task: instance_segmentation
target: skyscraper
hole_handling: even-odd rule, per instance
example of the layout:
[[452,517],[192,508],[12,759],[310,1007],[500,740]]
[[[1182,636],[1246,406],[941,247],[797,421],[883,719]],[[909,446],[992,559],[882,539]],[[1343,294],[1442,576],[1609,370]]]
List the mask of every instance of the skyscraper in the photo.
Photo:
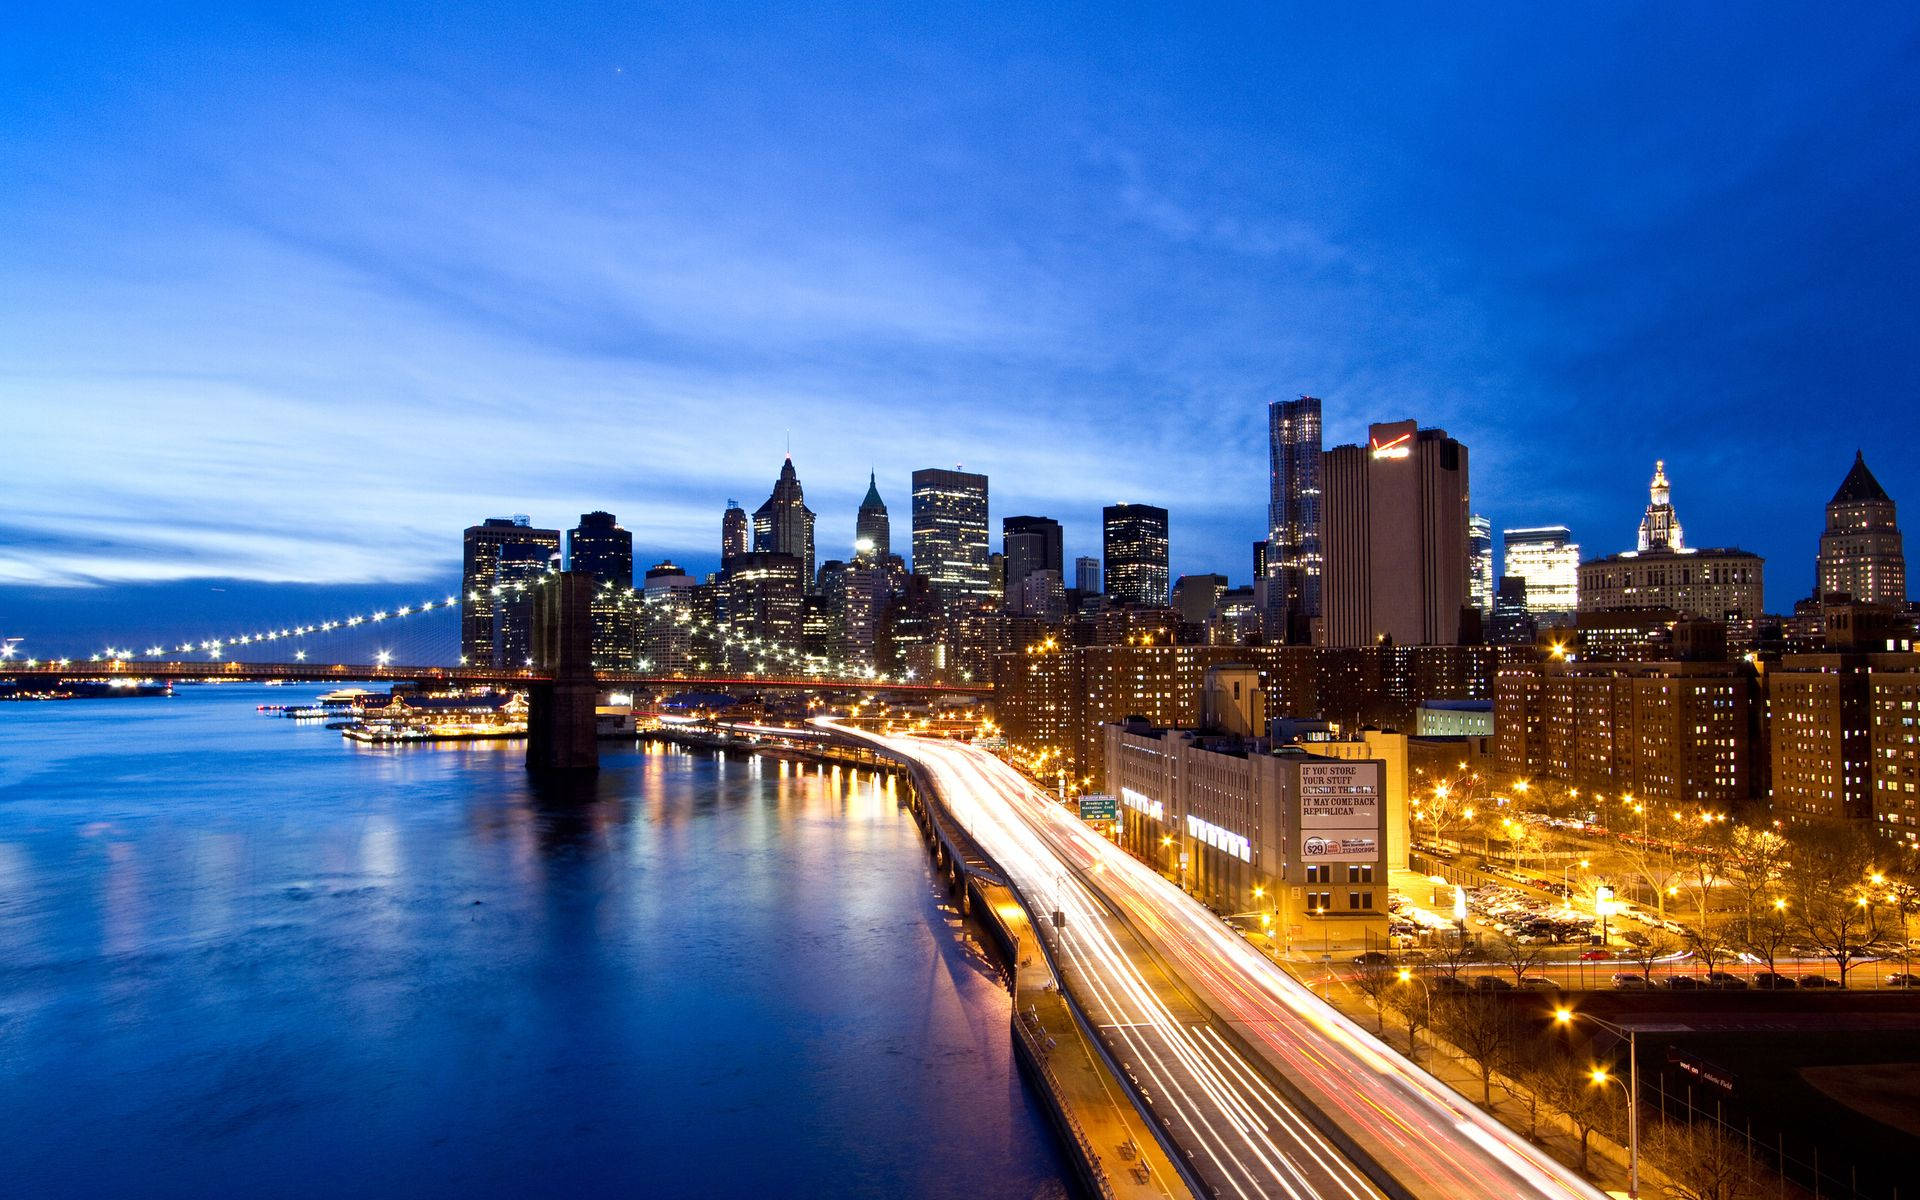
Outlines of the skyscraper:
[[1908,600],[1902,535],[1897,525],[1895,505],[1857,453],[1854,463],[1826,508],[1826,527],[1819,540],[1816,598],[1843,592],[1858,602],[1904,606]]
[[1083,597],[1093,596],[1101,593],[1101,575],[1099,559],[1088,556],[1076,557],[1075,563],[1074,588]]
[[567,547],[568,570],[593,576],[597,581],[613,583],[625,589],[633,585],[633,540],[630,532],[619,526],[614,515],[603,511],[582,514],[578,525],[568,532]]
[[809,593],[813,590],[816,566],[814,540],[815,514],[805,506],[803,491],[790,456],[785,459],[771,495],[753,514],[754,550],[756,554],[780,554],[790,556],[799,562],[803,574],[804,590]]
[[1478,514],[1469,516],[1468,528],[1469,562],[1469,603],[1480,611],[1483,617],[1491,617],[1495,593],[1495,570],[1491,524],[1487,517]]
[[550,563],[561,547],[559,530],[531,528],[529,518],[522,515],[511,518],[491,518],[464,531],[461,616],[461,661],[471,665],[500,665],[494,657],[496,596],[493,588],[500,584],[499,567],[503,550],[509,547],[528,547],[528,553],[538,552],[542,561]]
[[1103,552],[1107,597],[1114,602],[1164,608],[1169,602],[1170,574],[1167,510],[1156,506],[1123,503],[1103,509]]
[[1212,614],[1219,598],[1228,588],[1228,577],[1218,574],[1182,575],[1173,585],[1171,602],[1184,625],[1202,626]]
[[1505,575],[1525,579],[1528,612],[1539,622],[1551,624],[1571,616],[1577,608],[1580,547],[1571,541],[1570,530],[1564,525],[1503,530]]
[[922,469],[912,473],[913,573],[925,577],[942,609],[948,613],[989,603],[995,598],[991,588],[988,536],[988,477],[958,470]]
[[632,534],[619,526],[614,515],[600,510],[582,515],[579,524],[567,534],[569,570],[594,577],[597,585],[590,606],[592,618],[592,661],[600,667],[628,669],[637,652],[636,628],[639,612],[630,596],[633,583]]
[[1458,644],[1467,599],[1468,448],[1438,429],[1420,429],[1414,420],[1370,426],[1368,445],[1339,446],[1325,453],[1321,548],[1325,557],[1321,587],[1324,644],[1337,647],[1370,646],[1388,638],[1397,645]]
[[[536,589],[540,580],[555,567],[556,553],[545,546],[532,542],[503,543],[499,552],[488,653],[493,666],[515,668],[531,665],[533,653],[533,612]],[[483,658],[469,658],[469,662],[487,661]]]
[[879,561],[885,560],[890,553],[890,523],[887,509],[877,490],[877,477],[870,472],[869,488],[859,507],[856,519],[855,554]]
[[1035,516],[1016,516],[1003,519],[1003,551],[1005,562],[1004,593],[1008,610],[1016,610],[1015,600],[1026,577],[1035,571],[1051,571],[1063,579],[1063,539],[1061,526],[1053,519]]
[[1269,533],[1266,555],[1269,631],[1276,640],[1309,641],[1312,619],[1320,615],[1323,562],[1321,525],[1323,488],[1322,415],[1320,399],[1304,395],[1294,401],[1273,401],[1269,407],[1270,484]]
[[728,560],[751,551],[749,520],[747,514],[737,501],[729,499],[726,511],[723,515],[721,557],[723,565]]

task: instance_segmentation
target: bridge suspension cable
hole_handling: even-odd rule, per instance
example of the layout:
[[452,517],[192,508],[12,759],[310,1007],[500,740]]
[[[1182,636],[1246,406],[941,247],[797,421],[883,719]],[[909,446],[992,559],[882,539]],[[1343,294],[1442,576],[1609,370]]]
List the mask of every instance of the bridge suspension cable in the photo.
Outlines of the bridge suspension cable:
[[[763,634],[741,632],[722,620],[708,618],[674,602],[672,594],[651,594],[607,580],[600,588],[611,593],[617,607],[653,624],[654,631],[665,622],[685,628],[688,636],[708,643],[717,659],[733,649],[755,665],[746,674],[766,674],[769,662],[799,676],[870,680],[877,684],[915,681],[911,669],[894,676],[871,665],[808,651]],[[244,649],[295,642],[324,635],[364,629],[458,608],[459,596],[447,596],[287,626],[259,628],[191,641],[123,638],[84,659],[92,663],[158,661],[177,654],[206,654],[212,661],[235,656]],[[555,576],[551,573],[536,579],[493,585],[487,591],[491,596],[521,598]],[[18,660],[18,647],[13,641],[0,642],[0,660]],[[26,658],[27,665],[73,663],[73,657]],[[637,653],[634,665],[643,673],[660,666]],[[383,667],[393,656],[385,649],[376,655]],[[295,650],[295,661],[306,661],[306,649]]]

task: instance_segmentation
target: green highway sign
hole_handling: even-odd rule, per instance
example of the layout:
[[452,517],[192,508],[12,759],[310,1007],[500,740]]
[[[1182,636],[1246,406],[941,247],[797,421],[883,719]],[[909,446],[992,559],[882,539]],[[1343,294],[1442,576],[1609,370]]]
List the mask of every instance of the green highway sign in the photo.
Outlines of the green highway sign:
[[1080,796],[1078,802],[1080,819],[1087,821],[1111,821],[1116,818],[1117,810],[1115,798],[1111,795],[1099,794],[1089,794]]

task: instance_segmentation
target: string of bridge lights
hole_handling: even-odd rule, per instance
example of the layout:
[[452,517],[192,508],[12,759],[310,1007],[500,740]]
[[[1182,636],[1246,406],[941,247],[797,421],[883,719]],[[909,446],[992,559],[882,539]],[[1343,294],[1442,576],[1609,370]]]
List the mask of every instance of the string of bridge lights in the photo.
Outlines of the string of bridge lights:
[[[310,623],[171,644],[152,643],[141,649],[131,640],[124,646],[108,646],[102,652],[89,655],[88,662],[128,662],[159,659],[170,654],[205,653],[216,661],[233,648],[269,644],[398,620],[456,606],[459,598],[450,595],[443,598]],[[14,658],[17,652],[13,646],[0,646],[0,658]],[[70,665],[73,659],[64,657],[45,661],[58,665]],[[295,659],[304,662],[306,650],[298,650]],[[28,667],[38,666],[40,659],[27,659]],[[381,651],[382,665],[390,658],[389,652]]]
[[[758,673],[765,673],[769,659],[798,669],[802,674],[870,679],[877,683],[913,681],[916,672],[907,669],[897,680],[867,664],[838,662],[785,645],[763,636],[738,633],[719,621],[702,617],[672,603],[671,596],[652,595],[607,581],[600,585],[603,590],[618,591],[617,603],[629,609],[636,601],[645,609],[669,608],[665,613],[642,613],[652,619],[667,619],[721,645],[738,647],[754,656]],[[130,642],[124,646],[110,646],[86,660],[95,663],[158,660],[171,653],[204,653],[215,661],[237,648],[273,644],[399,620],[456,607],[460,598],[450,594],[446,597],[315,622],[172,644],[149,644],[143,651]],[[490,585],[488,595],[522,597],[530,586],[540,586],[555,577],[552,573],[535,580]],[[0,643],[0,659],[15,659],[18,649],[10,643]],[[375,653],[380,666],[391,662],[390,650]],[[70,666],[72,658],[45,659],[51,665]],[[307,650],[295,650],[294,660],[305,662]],[[26,658],[27,667],[38,667],[42,660]],[[638,669],[649,670],[651,662],[641,658]],[[705,659],[695,663],[702,671],[710,668]],[[481,594],[477,589],[468,596],[478,601]]]

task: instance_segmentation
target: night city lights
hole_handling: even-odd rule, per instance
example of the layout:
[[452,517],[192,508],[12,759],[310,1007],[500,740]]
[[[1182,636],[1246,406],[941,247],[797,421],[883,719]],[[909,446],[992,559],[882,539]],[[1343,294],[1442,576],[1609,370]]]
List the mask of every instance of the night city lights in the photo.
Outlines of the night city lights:
[[7,1196],[995,1200],[1899,1200],[1920,1157],[1920,651],[1898,503],[1920,494],[1908,440],[1920,375],[1911,299],[1920,270],[1920,13],[1897,5],[1432,9],[917,6],[149,6],[84,2],[15,13],[0,75],[0,397],[0,1111]]

